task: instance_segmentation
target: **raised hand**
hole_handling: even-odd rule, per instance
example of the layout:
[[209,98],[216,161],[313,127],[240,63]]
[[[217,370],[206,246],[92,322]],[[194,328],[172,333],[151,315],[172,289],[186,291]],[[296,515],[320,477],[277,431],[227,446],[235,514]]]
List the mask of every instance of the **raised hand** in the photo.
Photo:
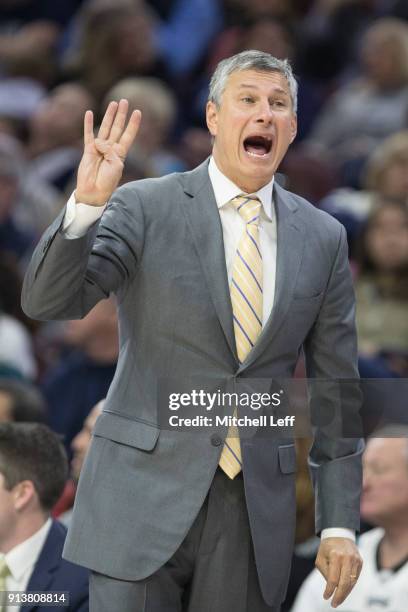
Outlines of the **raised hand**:
[[96,139],[93,130],[93,111],[86,111],[84,119],[84,152],[78,169],[76,189],[75,193],[76,201],[95,206],[100,206],[106,203],[117,186],[122,175],[125,158],[137,134],[141,119],[141,113],[137,110],[133,111],[125,128],[128,111],[128,101],[123,99],[119,103],[115,102],[110,103],[105,113]]

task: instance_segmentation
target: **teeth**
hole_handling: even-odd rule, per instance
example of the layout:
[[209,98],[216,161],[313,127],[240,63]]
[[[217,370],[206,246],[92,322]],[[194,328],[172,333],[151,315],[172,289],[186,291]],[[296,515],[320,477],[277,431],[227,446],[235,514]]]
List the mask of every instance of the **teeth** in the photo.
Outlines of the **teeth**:
[[254,157],[264,157],[268,155],[268,153],[258,154],[250,151],[246,151],[248,155],[250,155]]

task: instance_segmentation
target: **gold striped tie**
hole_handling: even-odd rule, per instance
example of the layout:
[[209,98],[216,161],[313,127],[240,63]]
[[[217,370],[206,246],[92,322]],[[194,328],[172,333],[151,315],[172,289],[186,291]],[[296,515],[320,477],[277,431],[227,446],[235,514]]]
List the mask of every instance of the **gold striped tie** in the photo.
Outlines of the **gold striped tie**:
[[[263,274],[262,257],[259,245],[259,221],[261,202],[253,197],[239,196],[231,201],[245,223],[244,231],[239,242],[234,261],[230,289],[233,314],[234,329],[238,358],[241,364],[255,344],[262,329],[263,303],[262,287],[263,283]],[[242,469],[242,459],[238,428],[233,426],[229,430],[219,461],[219,465],[232,480]]]
[[4,558],[0,560],[0,612],[4,612],[6,610],[5,599],[4,601],[4,605],[2,605],[3,601],[3,596],[5,597],[4,591],[6,591],[6,578],[10,575],[10,571]]

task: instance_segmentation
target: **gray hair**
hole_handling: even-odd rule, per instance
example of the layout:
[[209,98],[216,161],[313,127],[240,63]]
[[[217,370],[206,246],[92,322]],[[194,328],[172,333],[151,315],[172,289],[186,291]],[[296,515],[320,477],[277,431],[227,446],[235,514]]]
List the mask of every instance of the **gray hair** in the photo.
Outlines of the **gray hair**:
[[233,72],[245,70],[252,70],[264,72],[276,72],[280,73],[286,78],[289,88],[294,112],[297,113],[297,99],[298,85],[293,73],[291,66],[288,60],[280,60],[269,54],[261,51],[253,50],[248,50],[237,54],[221,61],[217,66],[212,76],[210,83],[208,100],[214,102],[218,108],[221,102],[221,98],[226,86],[227,79]]

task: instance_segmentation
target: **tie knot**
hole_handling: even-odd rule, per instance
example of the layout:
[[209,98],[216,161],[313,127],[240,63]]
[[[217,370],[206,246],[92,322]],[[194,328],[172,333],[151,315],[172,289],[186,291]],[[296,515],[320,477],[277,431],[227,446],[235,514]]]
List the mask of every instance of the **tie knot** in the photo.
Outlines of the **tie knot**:
[[259,220],[261,205],[261,203],[259,199],[253,196],[238,196],[232,200],[234,206],[239,214],[246,224],[252,224],[257,225],[259,224]]
[[0,579],[4,579],[10,575],[10,571],[8,566],[4,558],[0,559]]

